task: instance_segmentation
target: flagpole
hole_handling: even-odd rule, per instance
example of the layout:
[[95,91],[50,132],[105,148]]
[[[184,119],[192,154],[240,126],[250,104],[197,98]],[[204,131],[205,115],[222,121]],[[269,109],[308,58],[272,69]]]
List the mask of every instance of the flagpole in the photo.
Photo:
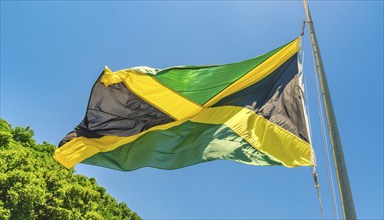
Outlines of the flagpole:
[[331,98],[323,64],[318,44],[316,35],[307,0],[303,0],[304,6],[305,11],[311,39],[318,77],[320,85],[321,93],[327,120],[328,128],[333,155],[340,196],[340,198],[343,214],[344,219],[357,219],[351,190],[346,166],[345,162],[340,138]]

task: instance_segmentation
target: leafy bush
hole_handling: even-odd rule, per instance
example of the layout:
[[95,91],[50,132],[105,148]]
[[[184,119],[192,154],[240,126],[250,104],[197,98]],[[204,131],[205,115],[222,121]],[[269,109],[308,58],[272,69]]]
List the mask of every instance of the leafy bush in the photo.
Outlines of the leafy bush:
[[55,146],[46,142],[37,145],[33,138],[34,132],[29,126],[25,128],[19,127],[13,128],[4,120],[0,118],[0,220],[5,219],[93,219],[141,219],[138,215],[130,210],[125,203],[118,203],[114,198],[107,194],[105,189],[97,185],[95,178],[88,178],[82,175],[75,174],[73,169],[66,169],[55,161],[52,156],[55,149]]

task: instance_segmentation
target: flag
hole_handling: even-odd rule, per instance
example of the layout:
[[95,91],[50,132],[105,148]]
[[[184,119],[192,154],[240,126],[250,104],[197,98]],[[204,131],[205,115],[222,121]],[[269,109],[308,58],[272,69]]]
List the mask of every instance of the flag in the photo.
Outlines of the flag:
[[165,169],[176,169],[212,160],[225,159],[252,165],[282,165],[287,167],[306,166],[314,166],[314,154],[310,143],[304,103],[304,95],[302,81],[302,69],[298,57],[300,50],[300,38],[258,57],[232,64],[204,66],[179,66],[162,69],[146,67],[136,67],[113,72],[107,66],[94,85],[92,89],[85,117],[75,129],[62,139],[53,157],[68,169],[80,162],[114,169],[128,171],[146,167]]

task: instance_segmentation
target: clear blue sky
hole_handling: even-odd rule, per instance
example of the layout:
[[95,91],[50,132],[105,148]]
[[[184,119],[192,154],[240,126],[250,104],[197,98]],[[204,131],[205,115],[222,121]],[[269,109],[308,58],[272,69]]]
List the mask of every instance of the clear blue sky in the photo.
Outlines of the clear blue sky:
[[[1,1],[1,116],[14,126],[32,126],[38,142],[47,141],[55,144],[81,121],[84,115],[91,87],[105,65],[114,70],[143,65],[160,68],[178,65],[224,64],[254,57],[269,51],[295,38],[300,34],[302,22],[305,18],[302,1],[214,1],[210,2],[196,1],[179,2],[171,1],[96,2],[88,1]],[[319,219],[321,216],[310,168],[306,167],[291,169],[283,167],[255,167],[228,161],[216,161],[171,171],[146,168],[131,172],[120,172],[94,166],[76,165],[77,173],[96,178],[98,183],[120,201],[126,202],[130,208],[146,219]],[[336,113],[358,217],[362,219],[383,219],[383,1],[309,1],[319,41]],[[304,70],[310,110],[314,148],[317,153],[321,192],[326,218],[333,218],[333,214],[320,131],[313,76],[313,66],[307,29],[303,44],[305,56]]]

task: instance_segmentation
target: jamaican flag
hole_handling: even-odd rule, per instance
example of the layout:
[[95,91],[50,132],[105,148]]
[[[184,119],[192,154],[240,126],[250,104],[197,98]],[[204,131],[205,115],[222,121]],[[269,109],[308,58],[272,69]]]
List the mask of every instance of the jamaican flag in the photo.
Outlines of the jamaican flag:
[[80,162],[114,169],[128,171],[146,167],[153,167],[163,169],[175,169],[203,162],[219,159],[226,159],[253,165],[282,165],[287,167],[306,166],[314,165],[314,155],[309,140],[304,103],[301,66],[297,59],[300,48],[300,37],[291,42],[261,56],[240,62],[222,65],[200,66],[179,66],[162,69],[146,67],[135,67],[114,72],[106,67],[94,85],[90,97],[85,117],[75,129],[62,139],[53,157],[69,169]]

